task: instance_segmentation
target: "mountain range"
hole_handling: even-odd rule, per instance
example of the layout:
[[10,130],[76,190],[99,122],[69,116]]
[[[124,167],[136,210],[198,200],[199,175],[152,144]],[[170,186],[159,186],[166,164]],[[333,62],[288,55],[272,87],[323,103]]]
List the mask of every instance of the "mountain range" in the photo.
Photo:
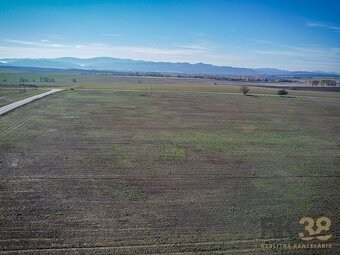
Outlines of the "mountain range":
[[320,71],[311,72],[301,71],[290,71],[271,68],[243,68],[227,66],[217,66],[209,64],[199,63],[196,64],[186,63],[156,62],[139,60],[123,59],[107,57],[100,57],[83,59],[70,57],[65,57],[61,58],[56,58],[52,59],[48,58],[40,58],[36,59],[28,58],[10,58],[0,59],[0,66],[21,67],[55,68],[60,69],[100,70],[107,71],[132,72],[149,72],[172,73],[192,74],[197,75],[242,75],[246,76],[263,75],[281,75],[285,76],[300,75],[298,76],[311,75],[339,75],[335,73],[327,73]]

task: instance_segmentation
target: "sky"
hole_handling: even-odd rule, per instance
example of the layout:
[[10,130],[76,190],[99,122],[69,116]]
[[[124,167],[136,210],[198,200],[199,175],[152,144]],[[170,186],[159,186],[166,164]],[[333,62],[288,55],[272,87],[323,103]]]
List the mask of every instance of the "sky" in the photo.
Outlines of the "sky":
[[286,0],[223,0],[138,0],[112,1],[106,0],[0,0],[0,58],[45,58],[74,57],[87,58],[104,56],[139,60],[196,63],[202,62],[222,66],[230,66],[256,68],[277,68],[289,70],[324,71],[340,72],[340,1]]

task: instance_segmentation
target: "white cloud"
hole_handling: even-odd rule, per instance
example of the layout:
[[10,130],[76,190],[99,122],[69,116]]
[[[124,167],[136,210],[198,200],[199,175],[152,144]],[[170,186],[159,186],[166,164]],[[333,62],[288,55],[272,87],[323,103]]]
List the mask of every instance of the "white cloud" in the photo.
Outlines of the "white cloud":
[[300,53],[295,51],[273,50],[254,50],[255,53],[265,55],[270,55],[287,56],[301,56],[301,54]]
[[181,48],[189,49],[194,50],[203,51],[207,50],[207,48],[201,45],[197,44],[193,44],[189,45],[180,45]]
[[254,50],[254,53],[259,54],[266,55],[281,56],[300,57],[309,58],[320,59],[324,58],[335,59],[339,59],[340,62],[340,48],[311,48],[313,49],[304,48],[302,49],[288,50]]
[[269,41],[254,40],[250,40],[261,44],[265,44],[273,46],[277,48],[282,48],[278,50],[255,50],[254,52],[258,53],[259,54],[276,55],[297,56],[304,56],[308,57],[313,56],[317,56],[321,57],[324,56],[331,57],[329,56],[334,56],[334,54],[340,54],[340,48],[338,47],[330,47],[312,46],[308,45],[304,46],[299,46],[283,44]]
[[64,45],[52,43],[47,44],[45,43],[25,41],[15,40],[9,39],[11,40],[5,40],[6,43],[11,43],[11,45],[4,45],[0,46],[1,53],[0,57],[4,58],[15,57],[20,58],[22,57],[43,58],[67,56],[80,57],[88,57],[107,56],[125,58],[143,59],[147,60],[162,61],[182,61],[180,60],[188,61],[194,56],[199,57],[197,50],[177,48],[159,48],[153,47],[131,46],[116,46],[98,43],[68,45]]
[[336,31],[340,31],[340,26],[332,25],[326,23],[320,22],[308,22],[307,21],[306,26],[316,28],[322,28],[331,30]]
[[[41,40],[40,42],[30,41],[18,40],[10,39],[6,39],[3,41],[9,43],[13,44],[26,45],[36,47],[55,47],[59,48],[66,47],[66,46],[62,44],[52,43],[48,43],[46,42],[47,40]],[[45,41],[43,42],[41,41]]]
[[180,48],[191,50],[203,53],[211,53],[215,51],[215,50],[219,48],[219,45],[216,44],[208,40],[204,39],[200,39],[193,43],[183,44],[176,44],[174,45]]
[[308,46],[300,46],[284,44],[270,41],[260,40],[248,40],[259,44],[271,45],[273,49],[273,46],[277,48],[282,48],[296,51],[300,52],[304,52],[309,54],[318,53],[320,52],[321,47],[306,45]]

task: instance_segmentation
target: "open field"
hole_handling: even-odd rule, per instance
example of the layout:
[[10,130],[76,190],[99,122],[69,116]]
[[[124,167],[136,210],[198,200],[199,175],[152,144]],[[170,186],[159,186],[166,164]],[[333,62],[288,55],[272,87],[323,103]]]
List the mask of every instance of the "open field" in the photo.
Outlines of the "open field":
[[[258,82],[246,82],[238,81],[220,80],[205,78],[190,78],[168,77],[142,76],[132,76],[122,75],[124,76],[106,73],[99,74],[73,73],[19,73],[15,72],[11,73],[7,72],[1,72],[0,68],[0,83],[17,83],[22,78],[28,79],[30,83],[34,83],[38,85],[51,86],[72,86],[94,84],[99,84],[103,83],[108,84],[112,83],[117,84],[135,84],[139,83],[148,84],[163,84],[167,85],[172,84],[178,84],[193,85],[197,84],[202,85],[224,85],[242,84],[244,83],[248,85],[258,85],[262,83]],[[304,86],[306,81],[301,79],[301,81],[291,82],[277,82],[273,83],[267,82],[264,84],[276,86]],[[55,82],[40,82],[40,77],[44,77],[55,80]],[[76,78],[76,82],[72,81]]]
[[[297,79],[293,82],[254,82],[222,80],[218,80],[210,78],[190,78],[168,77],[140,76],[132,76],[122,75],[124,76],[106,73],[99,74],[75,73],[18,73],[0,72],[0,87],[16,87],[21,78],[27,79],[27,84],[32,84],[36,85],[40,88],[85,88],[125,90],[129,89],[137,90],[143,90],[147,87],[152,87],[158,90],[173,90],[178,91],[179,89],[189,91],[197,90],[201,91],[224,92],[229,91],[233,87],[232,91],[238,93],[239,91],[239,86],[245,85],[250,87],[253,93],[260,93],[257,88],[261,87],[277,89],[278,88],[283,88],[296,91],[311,91],[336,92],[340,92],[340,87],[313,87],[308,85],[308,79]],[[39,78],[46,78],[54,81],[52,82],[42,82]],[[330,79],[339,80],[335,77],[330,77]]]
[[[5,254],[271,254],[336,254],[338,250],[339,220],[339,180],[340,158],[339,148],[340,106],[340,93],[289,91],[289,97],[275,96],[276,89],[251,88],[251,96],[240,95],[239,86],[218,86],[210,84],[177,82],[172,84],[154,83],[152,96],[144,96],[145,85],[150,90],[151,84],[143,82],[59,82],[42,85],[76,89],[61,92],[20,108],[0,118],[0,253]],[[298,222],[304,216],[315,218],[325,216],[332,220],[332,249],[280,251],[265,250],[260,247],[264,242],[275,243],[299,242],[298,235],[304,228]]]

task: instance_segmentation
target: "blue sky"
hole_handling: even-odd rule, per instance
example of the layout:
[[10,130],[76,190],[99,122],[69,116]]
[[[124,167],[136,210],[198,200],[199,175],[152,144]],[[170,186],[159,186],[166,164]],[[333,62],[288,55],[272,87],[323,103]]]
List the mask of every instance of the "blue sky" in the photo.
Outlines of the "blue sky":
[[193,0],[123,1],[85,0],[81,1],[73,0],[44,1],[32,0],[0,0],[0,58],[49,58],[70,56],[83,58],[101,56],[159,61],[182,62],[196,63],[201,62],[219,65],[246,67],[269,67],[293,70],[319,70],[340,72],[340,1],[271,0],[251,1],[242,0],[236,1]]

